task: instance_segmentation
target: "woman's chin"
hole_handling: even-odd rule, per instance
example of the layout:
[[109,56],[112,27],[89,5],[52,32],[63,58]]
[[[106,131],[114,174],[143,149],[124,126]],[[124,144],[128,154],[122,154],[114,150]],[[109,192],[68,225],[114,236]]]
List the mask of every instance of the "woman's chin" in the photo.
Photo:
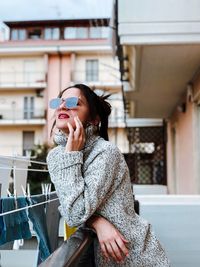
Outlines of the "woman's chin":
[[64,132],[64,133],[68,133],[69,129],[68,131],[68,125],[66,124],[61,123],[57,123],[56,126],[56,128]]

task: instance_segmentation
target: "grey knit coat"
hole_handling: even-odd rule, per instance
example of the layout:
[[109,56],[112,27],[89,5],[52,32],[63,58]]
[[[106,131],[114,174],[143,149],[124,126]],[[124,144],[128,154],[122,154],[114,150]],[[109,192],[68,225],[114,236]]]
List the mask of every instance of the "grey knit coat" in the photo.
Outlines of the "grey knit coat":
[[87,221],[94,213],[101,215],[109,220],[124,236],[129,242],[129,255],[123,263],[117,263],[113,261],[106,262],[100,250],[100,246],[97,244],[95,256],[98,267],[113,267],[117,266],[132,267],[170,267],[169,262],[163,249],[153,232],[149,223],[135,213],[133,195],[128,168],[123,156],[116,146],[96,135],[91,130],[87,132],[86,143],[84,149],[80,151],[65,152],[66,139],[63,135],[55,140],[59,145],[52,149],[47,156],[47,161],[51,179],[54,184],[61,204],[59,208],[61,214],[64,218],[69,226],[78,226]]

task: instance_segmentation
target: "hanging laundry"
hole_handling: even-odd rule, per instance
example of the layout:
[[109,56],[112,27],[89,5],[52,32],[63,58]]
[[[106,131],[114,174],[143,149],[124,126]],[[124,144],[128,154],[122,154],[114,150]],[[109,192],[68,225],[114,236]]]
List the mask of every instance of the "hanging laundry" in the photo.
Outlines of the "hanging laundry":
[[[37,237],[38,243],[38,264],[45,260],[49,255],[50,255],[51,251],[50,243],[47,228],[46,218],[45,209],[45,204],[37,206],[30,208],[29,207],[28,214],[29,218],[33,224],[33,229],[35,232]],[[35,204],[42,202],[44,202],[46,199],[44,195],[34,195],[36,196],[31,196],[29,201],[29,198],[26,199],[28,200],[30,205]]]
[[[26,214],[26,210],[22,210],[14,213],[8,214],[2,217],[1,217],[0,221],[1,229],[3,226],[3,230],[2,228],[1,231],[0,245],[2,245],[8,242],[13,241],[19,239],[28,239],[32,237],[29,226],[27,212]],[[16,199],[16,201],[14,197],[9,197],[5,198],[1,198],[1,211],[2,213],[11,211],[16,209],[16,202],[18,208],[22,208],[27,206],[27,203],[26,198],[22,197]]]
[[56,201],[48,202],[46,208],[46,215],[47,227],[50,243],[51,249],[51,253],[55,250],[56,250],[58,246],[59,228],[59,224],[61,216],[59,211],[58,208],[60,204],[56,192],[51,192],[53,193],[49,194],[49,198],[50,200],[54,199],[58,199]]
[[27,180],[28,170],[28,166],[30,166],[30,163],[28,158],[23,157],[22,159],[21,157],[21,162],[19,157],[18,160],[14,160],[13,164],[16,168],[15,174],[13,178],[14,178],[14,188],[16,189],[17,193],[18,196],[23,194],[21,187],[22,185],[25,189],[26,188]]
[[[0,243],[1,245],[1,240],[5,240],[5,236],[4,225],[3,217],[0,217]],[[2,199],[0,199],[0,215],[2,212]]]
[[3,158],[5,157],[0,156],[0,182],[2,186],[1,187],[1,197],[6,197],[7,195],[7,190],[9,187],[10,174],[12,169],[13,164],[13,160],[8,158]]

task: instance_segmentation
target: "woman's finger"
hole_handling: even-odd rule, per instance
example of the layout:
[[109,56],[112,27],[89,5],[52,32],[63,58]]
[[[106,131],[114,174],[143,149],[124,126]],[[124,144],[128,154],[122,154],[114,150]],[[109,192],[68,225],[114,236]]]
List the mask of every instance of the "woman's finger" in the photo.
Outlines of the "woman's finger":
[[128,256],[129,252],[122,239],[119,237],[118,239],[117,237],[115,241],[117,245],[123,253],[124,255]]
[[67,123],[69,131],[68,140],[67,139],[66,150],[67,152],[72,150],[73,142],[74,135],[74,131],[72,125],[69,123]]
[[125,238],[119,231],[119,235],[123,242],[128,243],[130,242],[126,239]]
[[121,252],[118,246],[115,241],[112,241],[110,244],[117,259],[117,261],[121,261],[125,258],[124,257]]
[[118,258],[116,256],[110,243],[106,243],[105,246],[106,244],[106,248],[108,253],[110,257],[112,257],[113,260],[117,262],[118,262]]
[[77,121],[80,127],[81,133],[85,132],[84,131],[84,129],[83,125],[78,116],[76,116]]
[[109,260],[109,256],[106,249],[105,244],[102,242],[100,242],[100,244],[101,250],[104,256],[107,260]]
[[68,122],[67,125],[68,125],[69,133],[68,139],[72,138],[70,139],[72,139],[74,134],[74,130],[71,124]]
[[79,123],[77,119],[77,117],[74,117],[75,124],[76,128],[74,132],[74,134],[76,138],[77,139],[78,139],[81,133],[81,128]]
[[77,120],[81,127],[83,127],[83,125],[78,116],[76,116]]

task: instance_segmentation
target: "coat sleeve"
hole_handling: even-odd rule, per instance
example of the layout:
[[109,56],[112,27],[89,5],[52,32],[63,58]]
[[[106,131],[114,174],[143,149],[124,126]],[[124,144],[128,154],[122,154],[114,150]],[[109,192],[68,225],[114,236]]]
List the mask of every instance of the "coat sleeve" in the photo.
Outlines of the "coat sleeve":
[[51,179],[55,186],[61,205],[59,208],[61,214],[65,219],[69,226],[78,226],[86,221],[112,193],[123,178],[123,172],[118,171],[123,161],[122,155],[118,149],[114,147],[111,147],[97,154],[85,172],[82,175],[83,153],[80,151],[68,152],[68,153],[57,150],[50,152],[47,159]]

